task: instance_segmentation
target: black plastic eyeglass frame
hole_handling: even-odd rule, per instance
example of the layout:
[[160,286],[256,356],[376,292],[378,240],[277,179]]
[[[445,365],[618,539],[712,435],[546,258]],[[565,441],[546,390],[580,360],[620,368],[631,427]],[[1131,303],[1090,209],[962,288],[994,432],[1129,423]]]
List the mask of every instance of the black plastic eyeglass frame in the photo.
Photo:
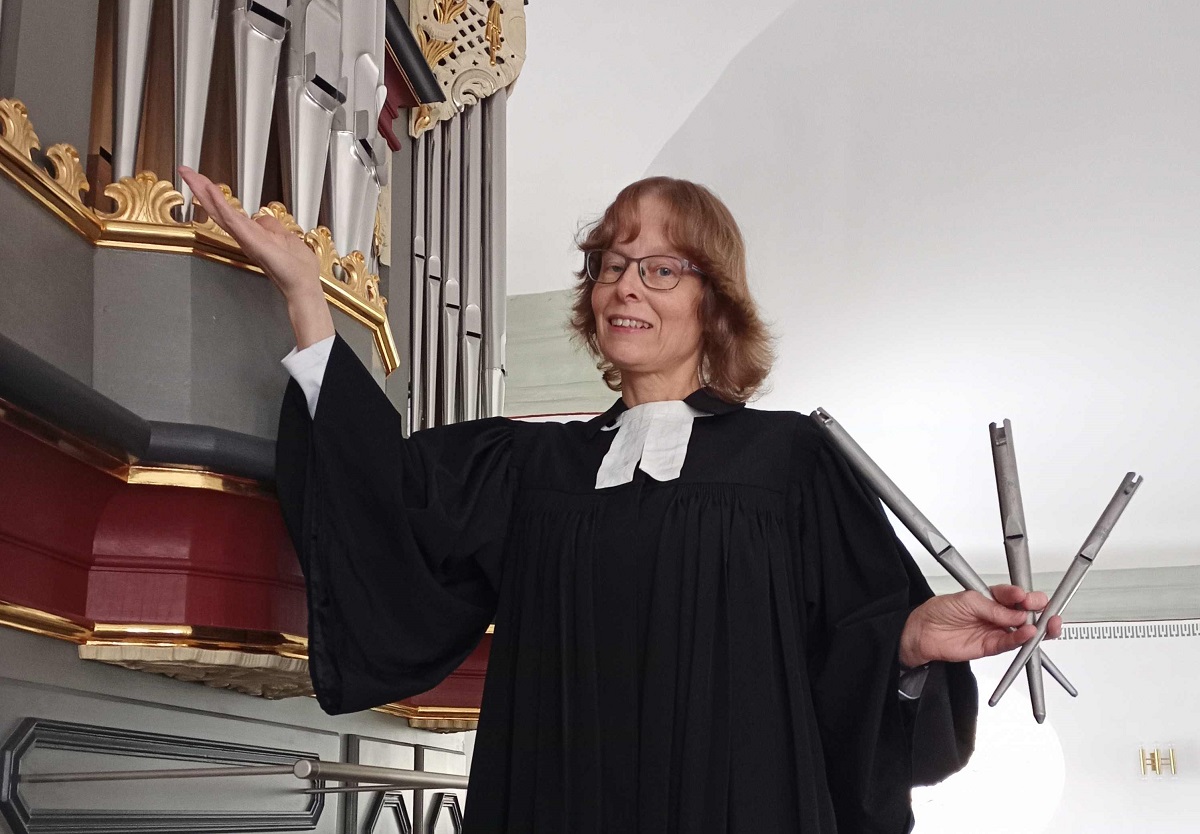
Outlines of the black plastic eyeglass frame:
[[[620,280],[620,274],[612,280],[604,280],[592,274],[592,257],[596,256],[602,261],[604,253],[609,253],[621,258],[625,261],[621,276],[631,263],[636,264],[639,277],[646,288],[658,291],[669,291],[677,287],[683,277],[683,273],[690,271],[701,277],[707,277],[705,273],[688,260],[671,255],[651,255],[640,258],[629,258],[611,250],[588,250],[584,252],[585,258],[585,274],[593,283],[612,284]],[[659,287],[651,286],[647,281],[646,271],[643,267],[643,261],[656,258],[668,258],[681,264],[676,283],[669,287]]]

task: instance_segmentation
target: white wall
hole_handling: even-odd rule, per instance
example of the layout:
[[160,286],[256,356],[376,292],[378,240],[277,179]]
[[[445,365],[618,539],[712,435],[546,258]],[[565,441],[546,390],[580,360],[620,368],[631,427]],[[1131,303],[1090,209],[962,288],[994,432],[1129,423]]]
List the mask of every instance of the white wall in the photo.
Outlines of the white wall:
[[581,223],[593,220],[624,185],[641,177],[656,153],[675,132],[734,56],[788,6],[792,0],[756,0],[752,3],[731,3],[725,0],[547,0],[536,2],[527,9],[528,56],[507,108],[509,163],[507,196],[508,292],[517,295],[565,288],[579,266],[572,240]]
[[[1195,694],[1200,687],[1200,666],[1196,665],[1197,637],[1057,641],[1047,649],[1081,692],[1074,700],[1050,681],[1046,683],[1048,723],[1038,726],[1031,717],[1023,675],[994,710],[982,705],[977,752],[968,767],[939,786],[913,791],[918,834],[992,834],[1054,832],[1061,834],[1120,834],[1153,830],[1165,834],[1190,834],[1200,826],[1200,716],[1195,708]],[[1142,777],[1138,764],[1138,749],[1173,742],[1180,773],[1174,777]],[[1009,662],[1006,657],[973,663],[985,703]]]
[[1106,566],[1195,564],[1200,537],[1195,521],[1200,451],[1192,426],[1200,367],[1200,224],[1200,4],[1189,2],[945,2],[915,3],[797,3],[740,53],[647,170],[705,181],[726,199],[747,232],[755,291],[781,339],[768,407],[828,408],[981,570],[1003,570],[987,423],[1012,418],[1036,570],[1062,569],[1128,469],[1147,478],[1102,557]]
[[[543,292],[568,286],[571,234],[632,179],[659,172],[706,182],[727,200],[747,234],[755,293],[776,326],[780,357],[764,407],[831,410],[982,572],[1004,571],[986,427],[991,420],[1013,419],[1036,572],[1062,571],[1127,469],[1147,478],[1102,555],[1099,568],[1200,564],[1200,444],[1193,429],[1200,355],[1200,5],[1190,0],[971,0],[801,2],[761,4],[693,3],[683,38],[674,38],[664,0],[611,9],[563,0],[530,8],[530,58],[510,108],[510,274],[513,293]],[[1200,809],[1200,724],[1194,704],[1200,678],[1196,638],[1059,642],[1050,651],[1082,691],[1073,701],[1048,684],[1050,720],[1044,728],[1033,724],[1022,683],[982,718],[979,755],[969,771],[917,797],[918,832],[1053,831],[1071,833],[1197,830]],[[1183,774],[1175,780],[1140,780],[1135,750],[1156,741],[1175,741]],[[998,660],[976,664],[986,699],[1008,662]],[[1002,780],[989,768],[1016,755]],[[585,47],[595,42],[613,44],[603,56]]]

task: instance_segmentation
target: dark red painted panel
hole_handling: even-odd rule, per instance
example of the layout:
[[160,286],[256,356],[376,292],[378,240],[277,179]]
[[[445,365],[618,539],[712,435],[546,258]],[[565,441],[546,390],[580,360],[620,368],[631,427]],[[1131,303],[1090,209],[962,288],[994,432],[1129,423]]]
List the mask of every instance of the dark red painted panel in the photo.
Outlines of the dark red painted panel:
[[87,588],[87,574],[92,558],[92,538],[98,518],[110,497],[124,485],[118,480],[9,425],[0,422],[0,600],[74,618],[82,617]]
[[[307,635],[304,581],[275,500],[223,493],[212,490],[127,484],[7,424],[0,423],[0,599],[75,620],[122,624],[175,624]],[[490,646],[490,635],[450,678],[432,690],[407,702],[419,706],[479,707]]]
[[402,148],[401,141],[394,131],[393,122],[399,117],[401,109],[414,107],[418,105],[410,90],[409,86],[397,64],[388,53],[385,57],[385,83],[387,90],[387,95],[379,117],[378,126],[392,153]]

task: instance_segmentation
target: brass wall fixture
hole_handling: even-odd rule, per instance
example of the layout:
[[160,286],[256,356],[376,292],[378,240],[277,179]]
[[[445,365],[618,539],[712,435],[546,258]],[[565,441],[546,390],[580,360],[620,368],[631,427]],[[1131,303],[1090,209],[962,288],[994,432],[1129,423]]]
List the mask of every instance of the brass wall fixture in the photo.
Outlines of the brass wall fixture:
[[1139,759],[1141,770],[1141,775],[1145,777],[1151,775],[1161,776],[1165,775],[1172,776],[1177,775],[1177,761],[1174,746],[1168,746],[1165,752],[1156,746],[1149,749],[1139,748]]

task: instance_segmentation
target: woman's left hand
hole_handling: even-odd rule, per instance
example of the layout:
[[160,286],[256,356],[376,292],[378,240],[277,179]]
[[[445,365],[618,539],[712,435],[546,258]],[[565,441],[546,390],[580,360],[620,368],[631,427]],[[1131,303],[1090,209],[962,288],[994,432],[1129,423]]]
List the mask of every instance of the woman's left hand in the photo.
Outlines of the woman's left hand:
[[[900,642],[900,663],[910,669],[934,661],[966,661],[1002,653],[1017,648],[1035,635],[1036,626],[1026,623],[1026,611],[1042,611],[1047,603],[1047,596],[1041,592],[1027,592],[1013,585],[998,585],[991,588],[995,600],[990,600],[973,590],[933,597],[912,611],[905,625]],[[1056,616],[1050,621],[1047,637],[1053,639],[1061,633],[1061,618]]]

